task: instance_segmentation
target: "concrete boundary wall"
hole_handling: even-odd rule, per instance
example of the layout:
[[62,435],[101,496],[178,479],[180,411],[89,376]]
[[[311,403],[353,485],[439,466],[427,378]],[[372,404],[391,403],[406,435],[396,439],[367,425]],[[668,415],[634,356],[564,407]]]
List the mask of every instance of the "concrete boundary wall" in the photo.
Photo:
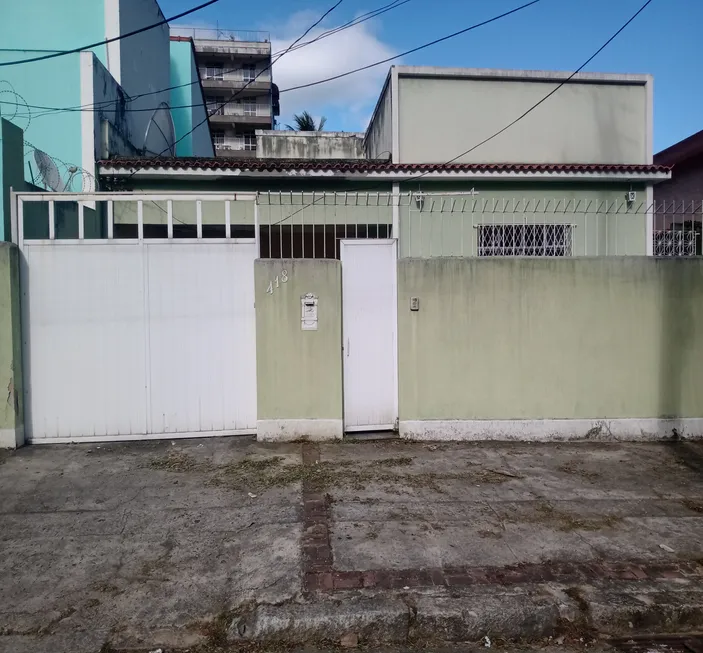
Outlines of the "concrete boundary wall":
[[[257,359],[257,438],[264,441],[325,440],[341,439],[343,431],[342,413],[341,298],[341,266],[338,260],[310,259],[286,260],[259,259],[255,263]],[[318,319],[316,330],[302,329],[301,298],[309,293],[317,299]]]
[[[671,437],[675,432],[686,437],[703,436],[703,259],[659,259],[644,257],[564,259],[400,259],[398,285],[399,373],[399,416],[401,436],[412,439],[521,440],[556,440],[584,438],[641,440]],[[410,299],[419,298],[419,311],[410,311]]]

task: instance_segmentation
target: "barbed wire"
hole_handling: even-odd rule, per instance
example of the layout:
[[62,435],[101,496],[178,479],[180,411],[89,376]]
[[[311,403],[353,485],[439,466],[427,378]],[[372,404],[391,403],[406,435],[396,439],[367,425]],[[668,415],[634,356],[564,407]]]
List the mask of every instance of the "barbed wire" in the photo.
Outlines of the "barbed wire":
[[[11,107],[8,113],[3,112],[0,116],[12,122],[25,131],[28,129],[32,121],[32,112],[26,99],[18,92],[9,80],[0,80],[0,98],[2,105]],[[26,125],[17,124],[17,119],[26,119]],[[22,113],[19,112],[22,108]]]
[[[96,191],[96,176],[82,167],[75,164],[68,163],[57,157],[49,154],[40,148],[38,148],[28,141],[24,139],[24,157],[26,161],[29,156],[33,156],[35,152],[40,152],[51,160],[55,166],[64,187],[63,192],[74,192],[87,193]],[[50,186],[47,171],[41,170],[38,165],[35,177],[33,170],[32,175],[35,184],[38,180],[45,189],[52,191],[56,190]],[[29,164],[31,170],[31,161]]]

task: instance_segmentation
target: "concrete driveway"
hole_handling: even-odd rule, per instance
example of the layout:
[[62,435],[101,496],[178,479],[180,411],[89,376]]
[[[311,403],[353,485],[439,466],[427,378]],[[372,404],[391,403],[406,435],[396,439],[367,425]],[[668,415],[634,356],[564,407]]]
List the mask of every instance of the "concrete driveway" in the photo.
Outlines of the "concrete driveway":
[[444,601],[480,587],[522,588],[535,583],[597,585],[608,582],[637,583],[640,594],[657,583],[672,583],[692,597],[703,592],[703,443],[641,444],[428,444],[388,441],[327,444],[261,445],[251,437],[114,444],[30,447],[0,456],[0,651],[98,651],[107,641],[114,647],[183,646],[224,643],[228,624],[239,615],[250,615],[251,635],[276,636],[256,615],[256,606],[293,612],[333,600],[338,611],[344,602],[414,594],[416,601]]

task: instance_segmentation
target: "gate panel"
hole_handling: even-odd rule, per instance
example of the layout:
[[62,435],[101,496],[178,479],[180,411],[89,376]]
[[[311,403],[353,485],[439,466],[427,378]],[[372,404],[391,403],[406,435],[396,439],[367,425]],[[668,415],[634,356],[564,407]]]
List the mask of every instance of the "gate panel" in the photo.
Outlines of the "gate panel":
[[256,429],[256,361],[254,283],[255,244],[211,244],[204,241],[192,243],[149,244],[148,288],[149,320],[151,433],[248,431]]
[[256,428],[256,357],[254,295],[255,242],[142,242],[125,240],[75,243],[59,242],[24,243],[22,264],[26,431],[28,440],[49,442],[254,433]]
[[22,308],[25,379],[25,416],[28,439],[78,438],[88,436],[128,435],[146,432],[145,369],[145,316],[142,248],[113,244],[93,246],[63,244],[59,246],[24,243]]

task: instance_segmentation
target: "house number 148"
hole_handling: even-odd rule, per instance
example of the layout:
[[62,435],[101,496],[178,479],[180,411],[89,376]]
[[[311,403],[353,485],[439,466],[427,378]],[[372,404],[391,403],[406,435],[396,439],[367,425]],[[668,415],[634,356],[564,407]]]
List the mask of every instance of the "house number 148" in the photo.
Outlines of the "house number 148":
[[274,280],[270,281],[266,291],[267,293],[272,295],[274,293],[274,289],[279,288],[281,283],[286,283],[288,280],[288,272],[284,268],[281,273],[274,278]]

